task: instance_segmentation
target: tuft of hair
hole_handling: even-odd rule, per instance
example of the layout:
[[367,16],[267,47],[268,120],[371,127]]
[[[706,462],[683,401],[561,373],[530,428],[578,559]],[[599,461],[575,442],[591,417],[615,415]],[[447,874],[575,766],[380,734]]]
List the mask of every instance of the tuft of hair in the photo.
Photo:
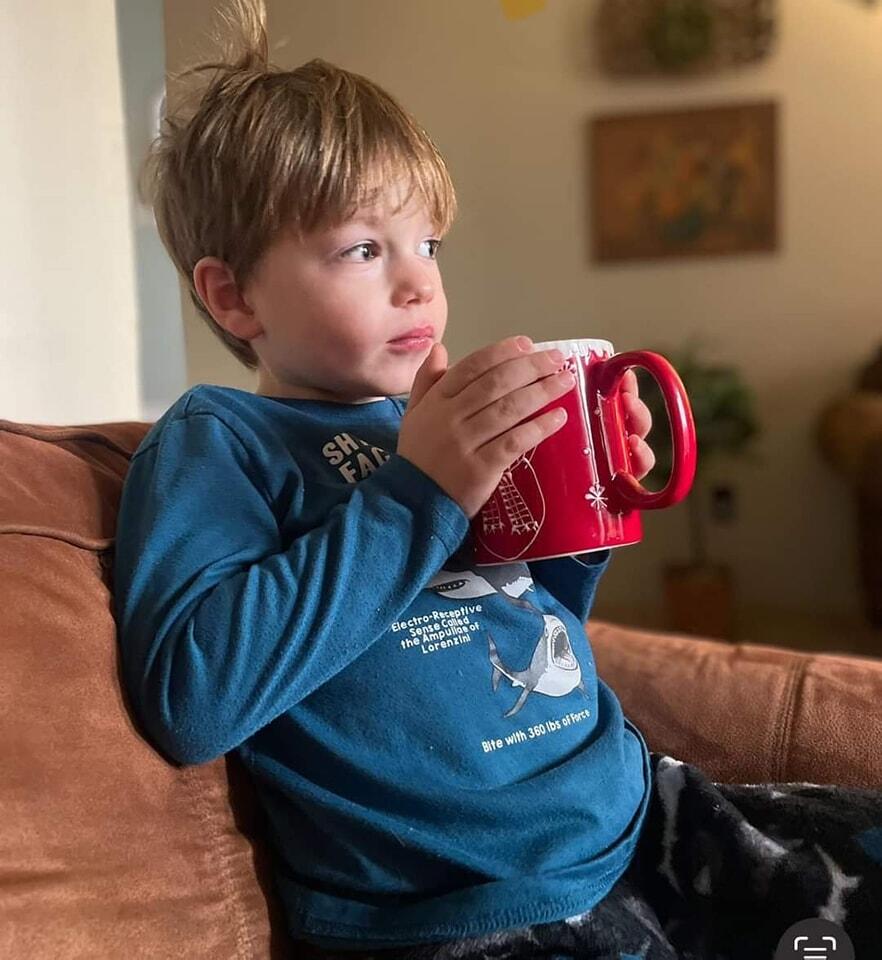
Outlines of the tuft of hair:
[[289,71],[269,63],[264,0],[231,0],[221,14],[227,33],[213,38],[224,49],[221,58],[190,65],[170,78],[182,84],[179,107],[171,114],[166,111],[143,164],[139,182],[141,198],[152,206],[160,237],[189,290],[194,305],[216,335],[249,369],[258,366],[252,346],[219,327],[198,295],[193,282],[193,267],[204,256],[218,257],[229,265],[241,290],[265,251],[283,228],[301,234],[342,223],[363,206],[374,202],[386,183],[401,181],[405,186],[402,205],[417,191],[439,233],[447,232],[456,214],[455,194],[446,164],[429,135],[392,96],[368,79],[317,58]]

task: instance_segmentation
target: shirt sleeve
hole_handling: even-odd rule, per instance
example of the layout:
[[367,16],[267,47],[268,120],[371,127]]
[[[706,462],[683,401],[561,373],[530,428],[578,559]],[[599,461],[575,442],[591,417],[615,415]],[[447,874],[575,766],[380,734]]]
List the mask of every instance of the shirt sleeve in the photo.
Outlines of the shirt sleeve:
[[[397,454],[354,488],[348,501],[331,509],[322,524],[284,544],[265,477],[237,433],[212,413],[200,413],[165,424],[157,442],[135,455],[126,481],[119,516],[115,564],[115,600],[124,677],[136,711],[147,732],[168,755],[181,762],[203,762],[234,748],[345,668],[383,634],[460,544],[468,528],[464,512],[426,474]],[[296,467],[287,485],[301,483]]]
[[583,623],[587,620],[593,605],[598,583],[609,563],[610,551],[604,550],[579,555],[540,561],[533,561],[528,564],[534,580],[542,585]]

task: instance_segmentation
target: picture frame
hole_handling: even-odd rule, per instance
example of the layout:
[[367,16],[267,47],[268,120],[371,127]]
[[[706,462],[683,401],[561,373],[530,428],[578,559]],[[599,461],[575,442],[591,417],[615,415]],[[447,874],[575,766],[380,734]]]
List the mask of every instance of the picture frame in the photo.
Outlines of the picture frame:
[[601,262],[672,257],[719,255],[774,251],[778,248],[777,151],[778,108],[773,100],[667,111],[657,111],[598,116],[591,120],[590,155],[592,246],[594,259]]

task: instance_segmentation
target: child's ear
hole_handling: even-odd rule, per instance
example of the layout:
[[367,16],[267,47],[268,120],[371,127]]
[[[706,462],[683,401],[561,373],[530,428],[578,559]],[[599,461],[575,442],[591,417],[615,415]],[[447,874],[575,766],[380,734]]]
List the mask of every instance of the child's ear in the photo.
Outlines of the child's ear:
[[252,340],[263,332],[262,326],[245,300],[229,265],[216,257],[203,257],[195,265],[193,271],[193,281],[198,295],[217,323],[225,330],[234,336],[244,340]]

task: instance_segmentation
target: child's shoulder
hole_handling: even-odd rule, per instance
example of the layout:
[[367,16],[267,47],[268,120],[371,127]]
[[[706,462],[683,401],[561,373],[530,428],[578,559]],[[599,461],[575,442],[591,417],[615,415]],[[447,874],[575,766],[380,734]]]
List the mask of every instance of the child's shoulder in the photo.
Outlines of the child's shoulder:
[[252,410],[258,407],[261,398],[251,392],[227,386],[203,383],[193,386],[180,396],[165,414],[171,419],[181,419],[193,416],[208,414],[222,417],[227,414],[241,417],[246,410]]
[[190,427],[197,431],[210,417],[212,423],[221,424],[225,432],[240,437],[246,433],[250,434],[259,429],[262,419],[261,398],[244,390],[212,384],[198,384],[185,391],[162,415],[152,426],[141,442],[138,453],[154,446],[172,433],[177,433]]

